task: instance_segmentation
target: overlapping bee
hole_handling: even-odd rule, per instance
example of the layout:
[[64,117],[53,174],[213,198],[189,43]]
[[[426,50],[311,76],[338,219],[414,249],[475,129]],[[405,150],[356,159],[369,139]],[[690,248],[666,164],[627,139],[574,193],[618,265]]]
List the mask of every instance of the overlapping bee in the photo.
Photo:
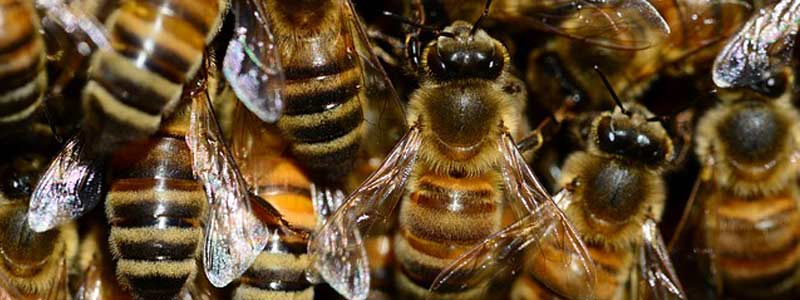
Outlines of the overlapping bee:
[[[220,132],[208,103],[205,78],[217,68],[201,64],[207,41],[215,35],[227,5],[226,1],[180,2],[125,1],[106,20],[108,47],[101,47],[92,55],[90,80],[83,92],[85,115],[83,131],[70,140],[60,154],[54,159],[34,193],[27,223],[36,231],[42,231],[83,214],[95,206],[103,196],[106,169],[115,170],[113,156],[128,150],[135,154],[147,154],[138,166],[136,161],[126,161],[115,169],[132,171],[131,178],[148,178],[152,181],[128,185],[134,193],[112,193],[107,202],[112,223],[119,221],[125,234],[112,242],[128,241],[146,248],[171,245],[163,249],[184,251],[179,255],[162,257],[155,249],[144,256],[177,268],[154,268],[153,264],[143,263],[138,267],[134,265],[146,260],[117,251],[121,261],[121,274],[137,277],[126,284],[141,297],[169,297],[180,291],[181,284],[191,278],[195,268],[192,237],[199,238],[199,231],[204,223],[203,266],[209,281],[218,286],[224,286],[244,273],[273,234],[259,218],[271,219],[276,211],[268,209],[257,217],[250,205],[250,195]],[[116,196],[131,196],[120,201],[136,206],[151,200],[153,206],[143,208],[146,214],[159,212],[150,222],[119,217],[114,208]],[[161,124],[177,107],[182,94],[193,98],[192,103],[181,106],[184,119],[180,124]],[[196,196],[200,187],[184,184],[191,176],[201,183],[208,202],[206,209]],[[173,233],[181,242],[153,240],[152,234]],[[167,142],[150,144],[141,140],[160,128],[166,131],[152,139]],[[159,185],[164,178],[172,178],[181,182],[178,187]],[[183,208],[164,212],[164,201]],[[155,275],[174,280],[153,282]],[[183,136],[191,151],[184,151]],[[167,166],[180,167],[174,170],[163,169]],[[138,146],[128,143],[145,143]]]
[[[597,281],[591,296],[595,299],[687,299],[673,270],[662,238],[656,226],[660,219],[666,197],[665,184],[660,174],[676,159],[671,140],[657,118],[640,105],[630,105],[626,108],[617,99],[618,107],[612,112],[604,112],[594,117],[588,130],[586,149],[569,155],[564,166],[561,181],[562,189],[553,198],[575,226],[577,233],[588,248],[590,259],[595,266]],[[504,275],[503,269],[521,272],[511,287],[511,299],[585,299],[585,294],[577,294],[571,276],[561,270],[562,266],[552,263],[559,257],[569,257],[572,253],[565,253],[560,240],[541,243],[536,240],[541,231],[550,230],[551,224],[544,224],[532,214],[489,237],[483,242],[460,257],[437,277],[433,289],[466,279],[485,281]]]
[[45,44],[39,30],[39,19],[31,1],[9,0],[0,4],[0,15],[3,21],[1,25],[4,29],[0,35],[2,42],[3,55],[0,61],[2,68],[0,75],[4,82],[0,90],[0,139],[18,132],[30,123],[31,118],[40,106],[47,83],[47,75],[44,70],[45,62]]
[[778,1],[766,7],[747,22],[739,33],[729,40],[715,61],[713,78],[718,87],[725,88],[719,91],[719,103],[704,114],[698,122],[695,149],[702,169],[678,231],[670,246],[675,260],[684,263],[688,274],[697,273],[701,275],[696,297],[734,297],[738,299],[795,299],[800,293],[798,244],[796,236],[800,214],[797,185],[798,169],[798,110],[793,104],[795,96],[795,58],[793,53],[800,7],[796,1]]
[[[557,38],[549,40],[541,47],[534,48],[528,56],[527,81],[533,93],[543,97],[543,105],[552,108],[559,107],[564,99],[575,101],[590,109],[605,109],[610,101],[606,92],[596,84],[593,74],[581,71],[598,64],[604,70],[613,86],[624,98],[648,101],[647,97],[660,92],[647,92],[658,87],[652,83],[659,80],[677,78],[699,78],[699,84],[708,81],[705,75],[725,39],[733,34],[747,20],[751,7],[746,1],[651,1],[652,5],[660,12],[671,31],[663,42],[635,45],[637,49],[622,49],[604,45],[592,46],[580,41]],[[620,39],[641,39],[646,36],[653,41],[663,33],[638,26],[627,26],[616,32]],[[678,97],[673,89],[670,97]]]
[[0,153],[3,158],[0,168],[0,232],[3,236],[0,240],[0,253],[2,253],[2,264],[0,264],[0,292],[5,299],[65,299],[69,294],[67,283],[68,271],[77,253],[78,234],[75,223],[69,223],[46,232],[40,233],[32,231],[26,224],[26,213],[30,196],[38,178],[43,171],[56,144],[47,125],[41,123],[35,114],[26,130],[18,131],[20,136],[13,139],[5,138],[0,140],[3,149]]
[[[255,116],[239,114],[234,121],[233,149],[252,191],[277,208],[291,223],[311,234],[344,200],[345,179],[351,172],[357,159],[362,156],[383,156],[405,129],[405,120],[400,102],[389,80],[371,49],[362,25],[349,0],[296,2],[272,1],[242,3],[250,6],[246,9],[235,8],[237,15],[236,32],[227,49],[223,70],[236,94]],[[306,250],[307,240],[282,237],[268,245],[242,279],[235,296],[244,299],[290,295],[302,299],[314,298],[314,286],[304,277],[309,265]],[[263,103],[266,110],[251,109],[256,103]],[[251,53],[257,53],[258,60],[252,60]]]

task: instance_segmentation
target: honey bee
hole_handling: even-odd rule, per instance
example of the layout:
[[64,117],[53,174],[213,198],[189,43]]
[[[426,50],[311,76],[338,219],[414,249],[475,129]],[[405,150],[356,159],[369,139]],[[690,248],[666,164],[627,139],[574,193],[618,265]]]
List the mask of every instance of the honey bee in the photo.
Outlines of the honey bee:
[[[298,161],[321,192],[332,186],[341,190],[343,178],[352,170],[354,162],[363,145],[366,150],[379,147],[374,144],[393,144],[405,128],[403,113],[397,96],[380,63],[372,52],[362,26],[349,0],[295,2],[267,1],[263,3],[250,3],[257,15],[253,16],[243,12],[237,19],[237,34],[229,44],[223,67],[227,78],[240,100],[263,121],[274,121],[288,143],[288,151]],[[272,110],[252,109],[254,101],[262,98]],[[262,60],[253,61],[245,55],[255,51]],[[253,78],[254,74],[263,74],[263,78]],[[367,135],[379,140],[364,140]],[[248,28],[262,28],[260,32]]]
[[702,115],[697,125],[695,152],[702,165],[701,172],[670,248],[676,261],[685,264],[687,271],[702,274],[700,282],[708,284],[696,288],[701,292],[743,299],[781,299],[796,298],[800,293],[798,243],[795,237],[800,216],[797,199],[798,125],[800,114],[792,103],[795,83],[792,52],[797,30],[796,20],[800,17],[800,4],[793,1],[779,1],[768,6],[749,20],[738,33],[729,40],[715,61],[713,79],[720,88],[720,102]]
[[[240,104],[235,110],[232,141],[232,147],[244,177],[251,186],[251,191],[258,196],[259,203],[268,203],[280,212],[284,219],[302,232],[311,234],[317,225],[317,217],[312,199],[312,184],[298,163],[283,153],[287,142],[276,127],[263,122]],[[280,298],[303,299],[314,299],[314,285],[306,279],[305,273],[310,261],[306,252],[308,239],[306,235],[282,235],[270,241],[256,259],[254,263],[241,277],[239,285],[234,292],[235,299],[276,299]]]
[[[588,249],[590,258],[596,267],[597,282],[593,292],[594,299],[687,299],[671,265],[665,246],[657,227],[664,205],[666,194],[662,172],[675,159],[671,139],[655,117],[641,105],[630,105],[627,109],[618,101],[618,108],[612,112],[604,112],[593,118],[587,139],[587,149],[569,155],[562,169],[561,190],[553,198],[568,217]],[[497,265],[522,268],[522,273],[515,280],[511,288],[511,299],[578,299],[582,297],[573,293],[571,278],[564,276],[560,266],[547,260],[572,255],[564,252],[558,240],[551,240],[554,244],[536,242],[533,236],[549,228],[534,216],[529,216],[492,235],[481,244],[460,257],[439,275],[433,289],[469,278],[485,280],[498,276]]]
[[[751,8],[750,4],[744,1],[651,1],[652,5],[663,17],[670,30],[665,40],[660,43],[642,44],[624,48],[595,43],[591,45],[575,39],[554,38],[549,40],[541,47],[535,49],[528,54],[528,66],[526,78],[533,94],[540,95],[544,106],[552,108],[559,107],[565,99],[575,101],[590,109],[603,110],[611,102],[606,91],[596,84],[592,74],[581,71],[598,64],[607,75],[615,90],[626,99],[638,99],[648,102],[648,96],[657,92],[647,93],[656,87],[655,81],[673,78],[689,78],[703,74],[710,66],[723,41],[734,33],[746,20]],[[618,34],[618,39],[655,40],[663,35],[662,31],[636,26],[627,26],[609,34]],[[499,9],[498,15],[505,16],[510,15],[512,20],[526,16],[524,8],[516,10],[510,5],[505,9]]]
[[47,83],[47,75],[44,70],[46,53],[43,39],[39,32],[39,19],[31,1],[9,0],[0,4],[0,16],[2,16],[2,25],[4,29],[0,35],[0,44],[5,51],[3,56],[0,60],[1,71],[0,76],[6,83],[0,88],[0,135],[5,136],[14,132],[30,120],[35,111],[39,108]]
[[[413,125],[380,167],[359,187],[317,233],[309,245],[309,252],[313,254],[315,269],[340,293],[351,299],[366,299],[370,281],[366,251],[363,243],[372,229],[388,221],[395,206],[400,203],[399,228],[393,245],[399,270],[395,285],[406,298],[427,298],[427,288],[436,274],[462,252],[500,228],[503,202],[511,203],[523,211],[547,212],[542,221],[560,224],[555,235],[540,234],[541,239],[569,237],[575,242],[564,246],[575,254],[573,263],[587,267],[573,272],[584,282],[589,282],[590,272],[585,261],[587,254],[561,213],[521,160],[510,136],[517,134],[525,99],[521,81],[510,74],[510,60],[503,45],[481,30],[464,21],[458,21],[443,30],[440,37],[427,45],[421,59],[422,85],[411,97],[408,121]],[[484,283],[459,283],[453,289],[435,296],[471,299],[481,292]],[[502,190],[524,190],[519,194],[504,194]]]
[[[194,77],[201,64],[206,44],[215,34],[227,2],[209,0],[198,2],[163,1],[158,3],[143,1],[124,1],[107,17],[104,25],[96,24],[96,19],[81,10],[88,7],[87,2],[75,7],[59,0],[43,1],[38,2],[46,12],[47,17],[68,33],[73,34],[78,42],[78,52],[91,53],[88,80],[82,95],[84,116],[80,132],[65,146],[46,172],[48,180],[41,181],[32,198],[29,218],[31,227],[37,231],[43,231],[91,210],[101,199],[101,193],[76,194],[81,190],[102,191],[107,162],[115,149],[129,141],[145,138],[158,129],[163,116],[167,115],[175,108],[185,83]],[[57,207],[64,203],[73,203],[73,208]],[[92,52],[89,43],[98,48]]]
[[[77,253],[78,234],[74,223],[69,223],[42,233],[32,231],[26,224],[26,214],[28,201],[36,181],[46,165],[49,150],[42,147],[50,136],[38,134],[42,131],[28,132],[39,139],[32,139],[36,144],[26,144],[18,149],[10,150],[15,147],[4,147],[3,157],[10,158],[0,166],[0,232],[3,236],[0,240],[0,251],[3,263],[0,267],[0,289],[3,299],[64,299],[68,296],[67,277],[68,269]],[[21,146],[25,142],[20,142],[16,147]]]
[[[110,249],[117,263],[116,271],[121,284],[140,298],[172,298],[186,289],[186,285],[197,273],[196,257],[202,250],[204,271],[209,282],[216,286],[224,286],[245,272],[273,235],[290,231],[276,211],[267,204],[259,211],[250,206],[251,198],[244,181],[222,136],[211,107],[207,85],[209,81],[217,81],[211,57],[185,91],[173,117],[162,123],[160,131],[148,139],[133,141],[114,152],[109,165],[113,180],[106,201],[106,212],[112,228],[109,239]],[[27,219],[33,229],[76,217],[88,208],[80,202],[88,199],[79,193],[106,194],[101,190],[69,190],[74,188],[102,186],[92,182],[103,176],[103,171],[80,164],[87,162],[75,157],[86,151],[70,149],[54,159],[43,177],[45,202],[30,210],[28,214],[41,219]],[[86,147],[74,139],[66,147]],[[66,178],[74,182],[54,182]],[[204,245],[200,249],[200,243],[204,238]]]

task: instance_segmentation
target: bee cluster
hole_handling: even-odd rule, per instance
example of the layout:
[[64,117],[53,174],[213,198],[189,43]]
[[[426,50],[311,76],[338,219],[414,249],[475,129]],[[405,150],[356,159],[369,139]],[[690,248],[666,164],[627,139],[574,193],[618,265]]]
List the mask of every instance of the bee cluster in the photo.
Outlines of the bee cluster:
[[800,299],[800,97],[795,78],[800,0],[627,0],[623,1],[447,0],[1,0],[0,9],[0,183],[0,299],[238,299],[526,299],[616,300],[635,299]]

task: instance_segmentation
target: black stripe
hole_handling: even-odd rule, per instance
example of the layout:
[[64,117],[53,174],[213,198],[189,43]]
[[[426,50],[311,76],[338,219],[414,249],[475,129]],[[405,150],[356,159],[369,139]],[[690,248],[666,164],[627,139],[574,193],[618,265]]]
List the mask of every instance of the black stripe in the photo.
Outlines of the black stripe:
[[308,241],[301,239],[295,239],[291,241],[286,241],[284,235],[280,232],[278,241],[270,242],[265,246],[265,250],[261,253],[277,253],[297,255],[307,254],[307,245]]
[[[155,42],[153,49],[145,61],[146,68],[175,83],[182,84],[186,81],[187,74],[191,68],[193,62],[187,61],[179,55],[163,47]],[[142,45],[143,41],[137,35],[132,32],[128,31],[126,27],[117,24],[114,29],[117,36],[126,46],[122,49],[118,49],[119,53],[127,57],[132,60],[136,60],[139,55],[144,52]]]
[[[194,257],[199,241],[195,241],[191,243],[185,244],[168,241],[153,241],[149,242],[131,241],[118,241],[116,245],[122,259],[152,261],[179,261]],[[200,234],[197,239],[201,239]]]
[[[338,58],[334,57],[326,64],[319,65],[310,63],[299,66],[284,66],[284,72],[286,80],[293,81],[299,80],[314,79],[323,76],[328,76],[342,73],[356,67],[355,60],[346,57]],[[343,53],[346,55],[343,48]],[[334,45],[333,47],[338,47]]]
[[190,162],[191,153],[183,137],[179,138],[164,136],[159,134],[159,136],[148,139],[132,142],[115,152],[114,169],[114,177],[120,179],[151,179],[154,186],[164,189],[175,190],[193,190],[199,187],[190,183],[196,182]]
[[[242,280],[247,284],[260,289],[289,291],[304,290],[312,285],[305,279],[305,270],[268,269],[256,270],[253,266],[242,275]],[[281,289],[276,289],[276,284],[283,288]],[[281,266],[272,266],[278,268]]]
[[[312,143],[327,142],[346,135],[355,130],[359,127],[363,120],[363,114],[360,106],[355,109],[347,112],[343,115],[332,118],[325,119],[320,123],[312,125],[301,124],[298,126],[282,126],[285,134],[295,141],[303,143]],[[358,98],[353,98],[349,101],[358,101]],[[312,118],[309,116],[299,117],[302,118]],[[340,108],[345,110],[345,107]]]
[[138,201],[134,203],[114,204],[108,203],[113,206],[111,210],[115,214],[108,217],[114,220],[115,225],[122,227],[141,227],[158,225],[160,224],[181,227],[194,227],[182,220],[192,220],[200,217],[201,208],[196,205],[186,205],[182,203],[165,200],[159,201],[153,201],[150,199],[143,201]]
[[310,172],[309,176],[316,178],[329,178],[336,179],[348,174],[351,169],[355,157],[359,149],[358,138],[353,143],[339,148],[332,148],[327,152],[313,154],[311,153],[303,153],[292,148],[292,155],[306,167]]
[[172,299],[181,291],[189,276],[189,274],[183,275],[176,278],[155,275],[147,276],[136,276],[128,274],[123,275],[130,283],[134,293],[141,299],[152,299],[161,300]]
[[[0,102],[0,117],[10,116],[19,113],[28,108],[35,103],[40,97],[40,92],[42,91],[42,87],[40,86],[37,88],[35,88],[31,91],[32,93],[25,96],[9,102]],[[8,91],[6,94],[16,92],[16,90]]]
[[[38,68],[43,61],[39,58],[38,58],[31,61],[31,65],[26,66],[10,73],[0,74],[0,91],[10,91],[23,86],[35,80],[40,73],[45,70]],[[30,53],[33,55],[41,55],[38,53]]]
[[356,81],[352,82],[348,82],[341,85],[330,90],[321,90],[311,91],[307,93],[294,95],[287,95],[284,110],[284,115],[301,115],[319,113],[325,111],[332,110],[352,99],[356,96],[359,90],[358,86],[359,82],[359,78],[355,77]]
[[120,218],[112,219],[110,222],[112,226],[123,228],[132,228],[153,227],[154,229],[161,230],[171,228],[195,228],[200,221],[196,219],[184,219],[165,216],[160,217],[141,219]]
[[[129,74],[118,74],[111,69],[106,59],[101,59],[98,68],[94,69],[92,78],[100,85],[104,87],[110,94],[114,95],[115,99],[130,107],[132,107],[152,115],[160,114],[167,103],[171,100],[164,97],[164,91],[156,91],[149,89],[147,85],[137,82],[133,82]],[[129,61],[123,62],[132,68],[128,72],[142,72],[134,67]]]

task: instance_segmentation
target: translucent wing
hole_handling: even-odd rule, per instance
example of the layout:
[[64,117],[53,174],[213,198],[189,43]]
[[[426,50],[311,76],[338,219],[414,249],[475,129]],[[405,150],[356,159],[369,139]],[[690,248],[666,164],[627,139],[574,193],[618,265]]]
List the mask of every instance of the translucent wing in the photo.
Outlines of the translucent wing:
[[723,88],[745,86],[758,82],[769,79],[773,68],[787,65],[790,62],[800,19],[800,1],[783,0],[768,7],[762,9],[749,20],[736,35],[729,40],[714,62],[712,79],[716,85]]
[[664,19],[654,7],[646,0],[605,1],[575,0],[547,0],[545,1],[531,1],[523,5],[497,5],[492,12],[498,18],[504,18],[515,21],[525,26],[530,26],[550,31],[580,40],[610,48],[627,49],[642,49],[650,47],[664,40],[671,31]]
[[587,250],[558,206],[568,207],[571,202],[572,194],[564,189],[553,199],[547,193],[527,165],[509,136],[503,135],[499,143],[500,150],[503,155],[502,166],[505,181],[504,190],[509,201],[518,207],[521,219],[505,229],[490,236],[480,245],[461,256],[438,276],[431,288],[432,291],[447,291],[467,283],[488,282],[498,277],[505,276],[519,266],[551,289],[571,299],[592,299],[594,291],[595,275]]
[[405,191],[405,185],[414,165],[421,142],[421,136],[419,128],[412,127],[384,161],[380,168],[349,196],[345,202],[317,233],[309,244],[309,254],[312,255],[314,266],[324,280],[340,293],[349,299],[366,299],[369,291],[369,272],[366,252],[362,240],[378,222],[386,222]]
[[[522,276],[532,276],[553,290],[570,299],[593,299],[595,282],[593,266],[586,250],[569,225],[563,218],[563,214],[552,200],[548,203],[542,203],[540,208],[506,228],[490,236],[480,245],[462,255],[435,279],[430,291],[442,292],[449,291],[469,285],[488,282],[505,277],[520,270],[524,272]],[[572,194],[565,189],[553,198],[561,206],[567,207],[571,201]]]
[[244,273],[254,261],[272,234],[254,213],[249,200],[250,194],[223,139],[213,114],[207,93],[204,89],[193,96],[191,119],[187,142],[192,152],[193,170],[200,181],[204,183],[204,188],[209,204],[209,212],[205,228],[205,244],[203,254],[203,261],[207,277],[214,286],[223,287]]
[[285,81],[283,70],[281,66],[279,53],[267,21],[263,1],[242,0],[240,1],[232,1],[232,9],[236,17],[236,21],[234,37],[229,42],[223,62],[223,73],[239,99],[251,111],[264,121],[273,122],[279,118],[283,107],[283,98],[282,91]]
[[[752,8],[748,1],[738,0],[663,0],[654,2],[654,6],[661,11],[671,28],[669,39],[671,48],[679,49],[686,52],[693,52],[698,49],[723,40],[734,34],[746,20]],[[665,49],[669,51],[676,51],[672,49]]]
[[670,260],[667,250],[655,221],[651,219],[647,219],[643,225],[642,229],[643,241],[639,250],[639,268],[640,272],[639,281],[639,299],[668,300],[687,299],[685,294]]
[[59,154],[53,159],[37,185],[30,199],[28,214],[28,224],[35,232],[44,232],[79,217],[93,208],[99,203],[103,195],[106,158],[89,154],[83,139],[79,134],[68,141]]
[[53,93],[58,94],[67,82],[72,79],[74,73],[91,55],[96,49],[110,47],[107,31],[103,23],[90,13],[89,6],[96,5],[96,1],[84,0],[36,0],[36,7],[45,14],[42,19],[43,30],[58,43],[58,48],[62,53],[61,66],[64,70],[55,78],[51,78],[49,87]]
[[364,145],[372,156],[384,157],[407,130],[407,126],[403,109],[400,99],[392,83],[374,52],[364,28],[350,0],[340,0],[353,40],[355,52],[358,56],[362,74],[362,88],[359,95],[362,105],[366,122],[366,129]]

